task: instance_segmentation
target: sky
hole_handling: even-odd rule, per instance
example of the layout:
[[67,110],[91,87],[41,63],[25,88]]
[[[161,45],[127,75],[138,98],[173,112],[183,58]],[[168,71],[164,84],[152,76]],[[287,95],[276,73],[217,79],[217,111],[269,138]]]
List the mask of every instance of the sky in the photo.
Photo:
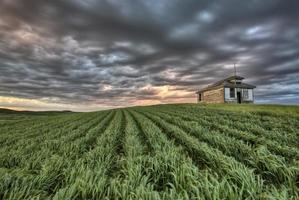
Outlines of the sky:
[[270,103],[299,104],[299,0],[253,0],[249,1],[231,0],[83,0],[0,0],[0,107],[22,110],[62,110],[89,111],[129,106],[168,103],[196,102],[196,90],[233,74],[233,64],[236,63],[238,75],[246,77],[245,82],[258,86],[255,90],[256,103]]

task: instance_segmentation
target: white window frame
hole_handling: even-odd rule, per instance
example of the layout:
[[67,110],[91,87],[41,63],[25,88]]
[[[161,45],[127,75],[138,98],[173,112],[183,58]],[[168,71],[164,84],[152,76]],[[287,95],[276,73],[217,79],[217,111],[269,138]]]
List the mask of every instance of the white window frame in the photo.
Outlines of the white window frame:
[[[229,97],[232,98],[236,98],[236,93],[235,95],[236,91],[235,88],[229,88]],[[233,91],[234,92],[231,91],[232,89]],[[233,93],[233,97],[232,95]]]
[[249,94],[248,89],[243,89],[243,99],[244,99],[248,100],[249,98]]

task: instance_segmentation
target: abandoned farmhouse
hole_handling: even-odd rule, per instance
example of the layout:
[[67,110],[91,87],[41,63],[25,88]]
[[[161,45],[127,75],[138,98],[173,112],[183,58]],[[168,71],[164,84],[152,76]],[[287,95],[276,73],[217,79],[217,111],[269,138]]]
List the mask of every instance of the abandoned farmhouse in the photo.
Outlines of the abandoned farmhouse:
[[254,101],[254,93],[253,89],[257,87],[243,82],[242,81],[244,78],[240,76],[235,75],[219,81],[200,90],[196,92],[198,102],[211,103],[253,103]]

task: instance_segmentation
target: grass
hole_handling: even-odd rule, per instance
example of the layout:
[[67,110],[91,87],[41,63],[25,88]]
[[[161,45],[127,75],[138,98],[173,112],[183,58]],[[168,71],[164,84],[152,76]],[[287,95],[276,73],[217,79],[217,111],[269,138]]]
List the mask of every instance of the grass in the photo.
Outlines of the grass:
[[262,112],[275,114],[279,114],[286,115],[284,114],[299,116],[299,107],[294,105],[284,105],[264,104],[254,104],[256,105],[248,104],[206,104],[205,106],[209,108],[213,108],[222,110],[226,110],[240,112]]
[[272,105],[171,104],[165,105],[126,108],[87,113],[57,112],[20,112],[0,109],[0,199],[71,199],[261,199],[299,199],[299,107]]

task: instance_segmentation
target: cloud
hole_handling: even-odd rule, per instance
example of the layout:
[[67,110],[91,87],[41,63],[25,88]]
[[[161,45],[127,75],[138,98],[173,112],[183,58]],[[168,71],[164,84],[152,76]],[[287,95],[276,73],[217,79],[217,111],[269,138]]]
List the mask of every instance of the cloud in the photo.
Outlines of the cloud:
[[[235,0],[213,1],[171,1],[161,0],[140,1],[126,0],[122,1],[108,0],[69,1],[57,0],[50,1],[30,0],[2,0],[0,4],[0,96],[28,100],[46,101],[54,104],[91,105],[95,108],[121,106],[139,105],[143,103],[191,102],[195,101],[194,91],[212,82],[232,74],[233,63],[237,61],[238,73],[248,78],[249,82],[258,86],[256,90],[256,98],[262,102],[286,102],[299,103],[299,96],[296,90],[299,84],[296,77],[299,73],[298,63],[299,55],[299,20],[299,4],[297,0],[284,1],[274,0],[244,2]],[[2,98],[0,106],[6,105]],[[287,87],[291,78],[292,82],[291,87]]]

